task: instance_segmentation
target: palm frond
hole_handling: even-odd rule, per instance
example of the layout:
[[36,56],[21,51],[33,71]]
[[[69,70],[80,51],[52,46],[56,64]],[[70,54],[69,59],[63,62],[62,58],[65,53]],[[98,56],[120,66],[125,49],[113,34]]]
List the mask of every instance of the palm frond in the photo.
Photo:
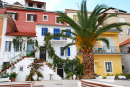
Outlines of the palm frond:
[[62,48],[61,52],[63,53],[65,49],[66,49],[70,46],[75,45],[75,43],[69,43],[67,44]]
[[97,41],[99,40],[104,42],[107,46],[109,49],[109,40],[107,38],[101,37],[102,38],[98,38]]
[[[127,25],[130,26],[130,24],[129,23],[112,23],[112,24],[108,24],[108,25],[106,25],[97,31],[95,35],[95,38],[96,38],[103,33],[113,28],[117,28],[119,31],[123,31],[119,27],[123,25]],[[118,27],[118,28],[117,28]]]

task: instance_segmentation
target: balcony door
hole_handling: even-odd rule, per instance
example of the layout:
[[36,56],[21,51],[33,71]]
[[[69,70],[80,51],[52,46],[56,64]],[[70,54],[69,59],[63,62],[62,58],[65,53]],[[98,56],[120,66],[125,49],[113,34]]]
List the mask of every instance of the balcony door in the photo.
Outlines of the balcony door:
[[106,50],[104,51],[108,53],[112,53],[116,52],[115,43],[114,44],[114,39],[110,38],[106,38],[109,40],[109,44],[110,48],[108,48],[106,44],[103,42],[102,41],[102,46],[103,50]]

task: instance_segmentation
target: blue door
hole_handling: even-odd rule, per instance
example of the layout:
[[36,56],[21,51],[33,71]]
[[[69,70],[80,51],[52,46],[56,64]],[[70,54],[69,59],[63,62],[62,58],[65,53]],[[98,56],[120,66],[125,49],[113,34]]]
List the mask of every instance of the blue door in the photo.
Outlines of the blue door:
[[[60,33],[60,29],[56,29],[55,27],[54,32],[54,34],[59,34]],[[60,37],[56,37],[58,38],[54,38],[54,40],[60,40]]]

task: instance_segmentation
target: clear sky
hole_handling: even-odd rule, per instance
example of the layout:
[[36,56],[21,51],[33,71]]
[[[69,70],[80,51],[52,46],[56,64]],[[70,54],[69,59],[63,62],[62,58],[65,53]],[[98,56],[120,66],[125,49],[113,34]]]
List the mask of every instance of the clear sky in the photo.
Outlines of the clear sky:
[[[65,11],[65,9],[72,9],[79,10],[81,5],[82,0],[34,0],[37,1],[41,1],[46,2],[46,9],[49,11]],[[130,13],[130,0],[87,0],[87,5],[88,11],[92,11],[97,4],[105,4],[109,7],[112,7],[126,11],[128,12],[126,13]],[[9,3],[13,3],[17,1],[21,3],[24,3],[24,0],[3,0],[1,1],[5,1]]]

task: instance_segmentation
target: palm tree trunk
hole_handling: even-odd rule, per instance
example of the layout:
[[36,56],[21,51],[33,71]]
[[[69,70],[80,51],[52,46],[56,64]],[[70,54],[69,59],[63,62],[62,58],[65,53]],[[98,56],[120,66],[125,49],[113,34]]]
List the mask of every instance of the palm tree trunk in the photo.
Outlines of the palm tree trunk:
[[94,69],[94,56],[93,49],[86,49],[88,50],[84,50],[82,51],[83,55],[83,65],[84,73],[84,77],[82,78],[87,79],[94,79],[95,78]]

